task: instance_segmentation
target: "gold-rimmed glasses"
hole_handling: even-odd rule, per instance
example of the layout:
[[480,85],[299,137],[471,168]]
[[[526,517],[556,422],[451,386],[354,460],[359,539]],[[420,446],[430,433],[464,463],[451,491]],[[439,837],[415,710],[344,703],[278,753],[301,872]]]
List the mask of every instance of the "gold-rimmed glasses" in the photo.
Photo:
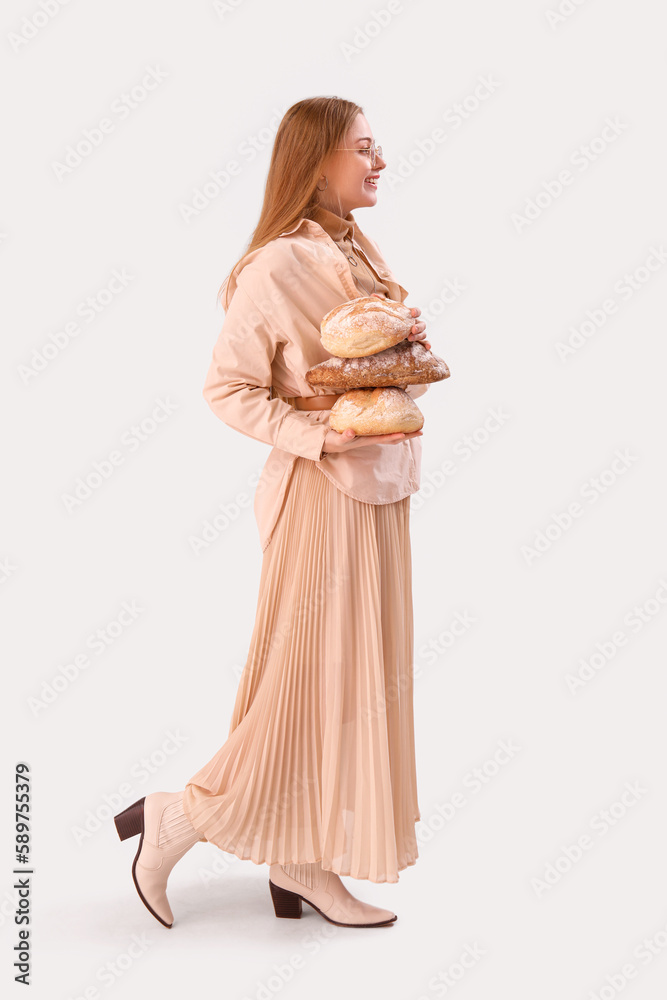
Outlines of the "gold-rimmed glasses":
[[373,141],[369,147],[338,147],[337,151],[356,151],[370,156],[371,162],[371,166],[375,168],[378,158],[382,158],[383,154],[382,150],[382,146],[377,146]]

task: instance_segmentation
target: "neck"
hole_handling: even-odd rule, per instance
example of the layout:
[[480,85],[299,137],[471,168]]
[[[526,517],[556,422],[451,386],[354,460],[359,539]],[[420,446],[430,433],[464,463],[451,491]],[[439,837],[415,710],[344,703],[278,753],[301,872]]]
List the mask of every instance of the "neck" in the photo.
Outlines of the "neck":
[[344,220],[350,213],[350,209],[343,209],[339,206],[335,206],[322,200],[318,203],[321,208],[326,210]]

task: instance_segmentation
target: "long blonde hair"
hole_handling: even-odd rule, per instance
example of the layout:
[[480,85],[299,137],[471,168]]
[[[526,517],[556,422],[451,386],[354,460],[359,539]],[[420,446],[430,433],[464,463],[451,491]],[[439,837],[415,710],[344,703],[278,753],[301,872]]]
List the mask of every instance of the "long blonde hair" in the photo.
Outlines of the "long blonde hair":
[[248,254],[273,240],[303,217],[310,218],[318,202],[317,184],[324,162],[342,141],[359,113],[364,110],[356,103],[336,97],[315,97],[303,100],[290,107],[282,118],[275,137],[259,221],[241,258],[236,262],[218,290],[218,298],[224,296],[223,307],[229,306],[231,280]]

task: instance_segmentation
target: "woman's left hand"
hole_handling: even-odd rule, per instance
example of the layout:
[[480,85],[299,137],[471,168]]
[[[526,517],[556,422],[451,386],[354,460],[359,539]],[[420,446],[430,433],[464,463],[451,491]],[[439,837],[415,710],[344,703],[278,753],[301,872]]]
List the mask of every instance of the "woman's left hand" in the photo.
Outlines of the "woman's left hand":
[[[411,341],[420,341],[425,349],[430,350],[431,348],[431,344],[426,338],[425,329],[427,324],[423,321],[418,321],[412,328],[410,333],[407,339]],[[412,317],[417,318],[421,313],[421,309],[412,306],[411,311]]]
[[[412,327],[407,339],[412,342],[420,341],[426,350],[431,350],[431,343],[427,341],[425,331],[426,325],[424,321],[419,321]],[[411,307],[411,316],[415,318],[421,315],[421,310],[416,307]],[[385,298],[385,296],[375,292],[372,295],[379,298]]]

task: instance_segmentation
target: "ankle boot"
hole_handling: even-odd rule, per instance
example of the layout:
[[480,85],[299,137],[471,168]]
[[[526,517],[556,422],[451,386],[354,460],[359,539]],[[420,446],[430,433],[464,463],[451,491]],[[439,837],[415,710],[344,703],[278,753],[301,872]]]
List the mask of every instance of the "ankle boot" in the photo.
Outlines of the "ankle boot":
[[336,873],[322,869],[320,862],[303,864],[270,865],[269,883],[276,916],[300,918],[302,914],[302,901],[306,902],[330,922],[342,926],[370,927],[392,924],[398,917],[390,911],[360,901],[349,892]]
[[183,792],[169,793],[157,792],[142,798],[114,817],[119,837],[123,840],[140,833],[141,837],[132,868],[133,881],[143,903],[155,918],[167,928],[173,925],[173,915],[166,896],[166,888],[169,875],[174,866],[198,840],[205,840],[191,825],[185,814],[183,806]]

